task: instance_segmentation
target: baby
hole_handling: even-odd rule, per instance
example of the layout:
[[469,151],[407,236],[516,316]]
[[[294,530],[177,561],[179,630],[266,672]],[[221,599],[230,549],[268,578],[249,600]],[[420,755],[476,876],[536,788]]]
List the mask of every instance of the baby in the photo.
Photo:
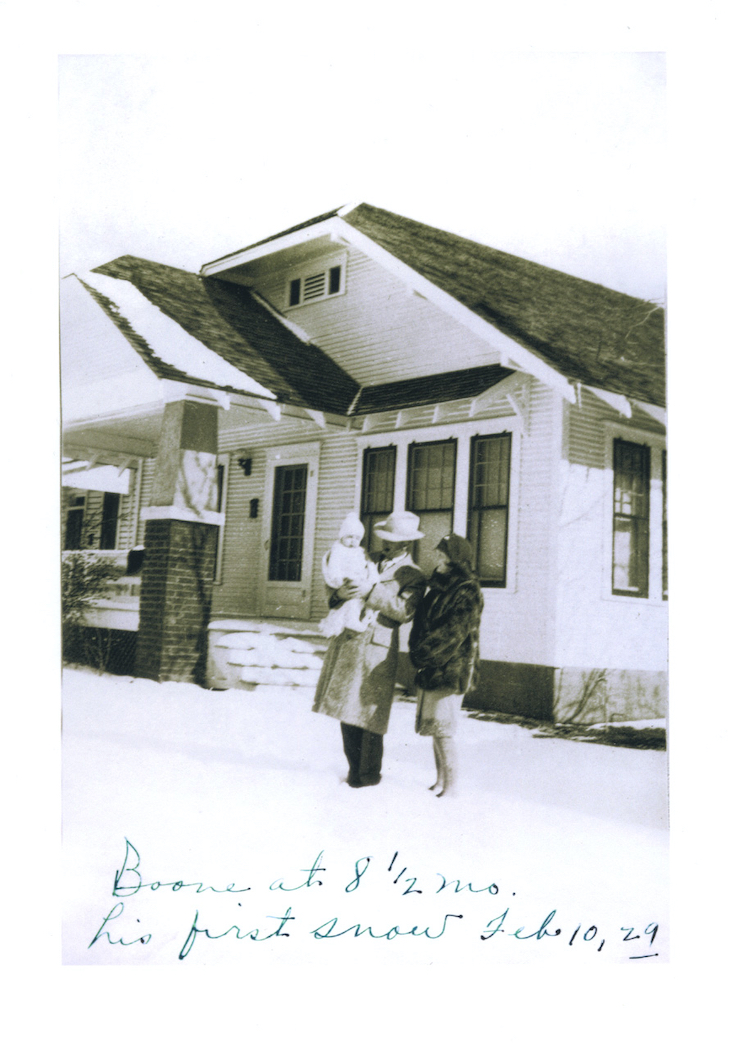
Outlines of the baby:
[[[378,576],[377,566],[369,560],[360,543],[364,535],[364,527],[356,513],[352,512],[345,517],[339,532],[339,538],[322,560],[322,570],[325,583],[333,590],[347,582],[376,584]],[[354,598],[331,610],[320,623],[320,630],[326,636],[340,635],[346,628],[358,632],[364,632],[377,615],[376,610],[366,609],[362,598]]]

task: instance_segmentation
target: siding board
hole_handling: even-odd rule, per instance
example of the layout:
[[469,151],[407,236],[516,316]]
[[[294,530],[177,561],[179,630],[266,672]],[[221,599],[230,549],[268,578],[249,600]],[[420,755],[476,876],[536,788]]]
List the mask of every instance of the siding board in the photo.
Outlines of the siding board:
[[550,620],[552,613],[553,590],[550,567],[550,548],[552,525],[551,485],[556,463],[554,457],[555,393],[533,379],[530,383],[529,413],[530,423],[521,440],[519,471],[513,470],[512,497],[518,497],[517,534],[510,533],[508,553],[516,556],[516,590],[483,589],[485,605],[481,633],[481,656],[483,660],[517,662],[523,664],[551,664],[551,643]]
[[346,290],[344,294],[290,310],[286,309],[288,271],[283,271],[256,286],[256,290],[306,332],[313,341],[361,384],[368,385],[440,373],[445,369],[444,360],[448,355],[449,369],[462,369],[499,361],[499,357],[486,342],[474,335],[431,303],[408,290],[403,283],[365,255],[353,249],[348,253]]

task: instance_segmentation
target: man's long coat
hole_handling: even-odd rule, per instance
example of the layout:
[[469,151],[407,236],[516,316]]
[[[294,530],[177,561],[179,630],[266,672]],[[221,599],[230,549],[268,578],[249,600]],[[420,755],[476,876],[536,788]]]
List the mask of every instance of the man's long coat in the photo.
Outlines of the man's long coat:
[[426,578],[413,562],[409,554],[392,561],[383,560],[379,580],[365,602],[366,607],[379,611],[376,620],[363,632],[346,631],[333,638],[325,657],[314,700],[313,710],[333,717],[343,722],[381,735],[387,732],[394,691],[399,647],[399,625],[412,619],[426,588]]

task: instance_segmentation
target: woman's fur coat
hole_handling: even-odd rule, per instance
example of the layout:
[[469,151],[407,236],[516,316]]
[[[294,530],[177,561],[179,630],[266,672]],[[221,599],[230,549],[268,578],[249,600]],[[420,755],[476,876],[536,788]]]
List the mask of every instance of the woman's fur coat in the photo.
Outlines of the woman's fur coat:
[[417,670],[415,683],[424,690],[447,689],[454,693],[464,694],[473,687],[479,655],[479,631],[483,600],[479,582],[470,568],[463,564],[451,563],[447,572],[432,574],[427,594],[417,608],[409,638],[410,657]]

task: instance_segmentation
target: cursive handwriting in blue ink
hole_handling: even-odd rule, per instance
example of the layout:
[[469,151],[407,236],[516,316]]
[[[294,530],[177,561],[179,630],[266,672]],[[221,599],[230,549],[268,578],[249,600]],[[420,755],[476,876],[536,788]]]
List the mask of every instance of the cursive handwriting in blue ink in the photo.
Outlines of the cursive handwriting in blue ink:
[[[409,893],[422,894],[422,890],[416,888],[417,877],[403,879],[406,883],[410,883],[402,895],[408,895]],[[393,881],[394,885],[398,884],[400,878],[404,875],[408,868],[404,866]],[[387,871],[391,872],[399,852],[396,850]]]
[[448,882],[443,874],[437,872],[438,877],[442,879],[442,883],[436,891],[438,893],[451,886],[455,886],[455,893],[459,893],[463,890],[468,889],[472,893],[478,893],[487,891],[492,895],[498,894],[499,889],[495,882],[483,888],[475,888],[470,881],[462,885],[461,880],[457,879]]
[[[554,932],[550,932],[547,927],[555,916],[557,910],[552,910],[546,917],[539,929],[532,933],[525,936],[520,935],[524,930],[524,926],[510,934],[516,939],[523,940],[534,938],[541,939],[546,936],[557,936],[561,934],[561,929],[557,928]],[[593,927],[595,936],[596,927]]]
[[523,936],[525,929],[524,925],[514,931],[507,933],[504,924],[510,910],[508,906],[501,915],[496,916],[488,922],[483,934],[479,938],[484,941],[492,938],[498,933],[503,933],[522,941],[529,939],[542,939],[546,937],[555,937],[560,935],[562,930],[558,928],[553,932],[549,931],[548,927],[556,914],[556,910],[551,911],[544,919],[539,928],[535,931]]
[[300,870],[308,876],[303,882],[298,885],[288,887],[283,884],[283,879],[276,879],[269,887],[270,890],[279,889],[285,891],[296,891],[302,888],[308,888],[314,885],[323,885],[322,881],[314,877],[317,873],[326,871],[326,868],[322,867],[320,862],[323,856],[324,851],[320,851],[311,868]]
[[[169,887],[175,892],[188,888],[194,888],[197,893],[209,891],[217,893],[239,893],[250,891],[250,887],[236,889],[234,883],[220,889],[213,886],[205,885],[201,882],[185,883],[180,880],[169,882],[164,882],[159,881],[144,883],[139,868],[141,858],[139,853],[129,840],[125,838],[126,848],[122,869],[115,871],[114,886],[112,892],[113,896],[134,896],[142,889],[148,888],[153,892],[161,888]],[[131,879],[127,885],[122,882],[124,878]]]
[[496,916],[488,922],[483,934],[479,938],[484,941],[492,938],[499,932],[505,932],[503,926],[510,908],[508,908],[500,915]]
[[284,916],[265,916],[269,918],[276,918],[279,922],[278,927],[272,932],[265,936],[259,936],[259,929],[254,929],[243,932],[238,926],[233,925],[221,933],[212,933],[209,929],[197,927],[199,912],[196,910],[192,926],[185,941],[178,955],[179,960],[183,960],[191,951],[196,939],[199,934],[216,941],[234,932],[237,940],[248,938],[254,941],[263,942],[274,937],[288,937],[290,933],[282,931],[287,922],[295,920],[295,916],[291,916],[291,906]]
[[144,934],[137,939],[125,941],[121,936],[118,940],[113,940],[105,926],[110,922],[120,917],[124,910],[124,904],[120,902],[115,905],[104,919],[99,929],[90,943],[87,949],[94,945],[94,944],[105,935],[109,944],[115,945],[130,946],[135,943],[148,944],[152,937],[151,933]]
[[341,937],[353,931],[355,937],[367,935],[372,938],[392,940],[400,936],[423,936],[429,939],[438,939],[444,935],[449,917],[461,919],[463,914],[445,914],[441,931],[432,935],[430,927],[420,929],[416,926],[409,930],[404,930],[395,925],[385,932],[379,933],[374,932],[372,926],[367,926],[363,928],[361,924],[352,925],[345,929],[335,932],[338,922],[338,918],[334,917],[311,932],[315,939],[331,939]]
[[[358,888],[361,880],[368,868],[371,858],[369,857],[359,858],[355,863],[355,876],[345,888],[346,893],[352,892]],[[361,864],[364,864],[361,870]]]

